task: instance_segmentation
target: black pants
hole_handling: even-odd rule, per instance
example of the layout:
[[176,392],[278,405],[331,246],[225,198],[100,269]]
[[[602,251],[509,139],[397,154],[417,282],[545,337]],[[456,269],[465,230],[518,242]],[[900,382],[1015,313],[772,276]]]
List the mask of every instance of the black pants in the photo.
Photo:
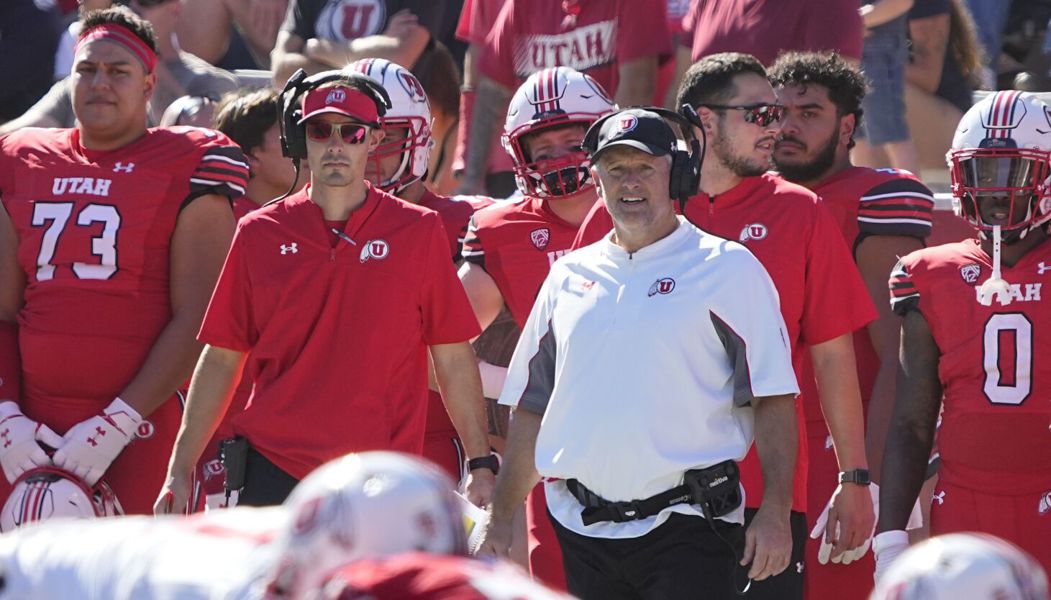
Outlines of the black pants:
[[245,469],[245,485],[238,497],[238,506],[272,506],[282,504],[298,483],[296,479],[279,468],[272,462],[256,450],[248,448]]
[[[734,552],[712,529],[703,517],[674,514],[663,524],[646,535],[637,538],[611,539],[582,536],[563,527],[549,514],[562,550],[567,584],[570,593],[583,600],[728,600],[738,598],[734,591],[734,579],[738,579],[738,587],[743,588],[747,570],[736,566]],[[743,527],[716,520],[719,533],[740,552],[743,548]]]
[[[803,572],[806,542],[808,534],[806,514],[793,511],[790,514],[790,524],[793,544],[790,563],[782,573],[761,581],[754,581],[745,599],[749,600],[802,600],[803,596],[804,578]],[[745,513],[746,526],[750,524],[756,513],[756,509],[746,508]]]

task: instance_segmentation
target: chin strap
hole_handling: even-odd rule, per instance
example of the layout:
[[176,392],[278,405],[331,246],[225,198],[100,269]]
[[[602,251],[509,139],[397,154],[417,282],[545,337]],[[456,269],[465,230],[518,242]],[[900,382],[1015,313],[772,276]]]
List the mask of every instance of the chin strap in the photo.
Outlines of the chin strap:
[[993,229],[993,269],[991,277],[981,285],[978,295],[978,301],[985,306],[991,306],[994,296],[999,296],[999,301],[1001,305],[1005,306],[1011,302],[1010,289],[1009,285],[1001,276],[1001,228],[998,224]]

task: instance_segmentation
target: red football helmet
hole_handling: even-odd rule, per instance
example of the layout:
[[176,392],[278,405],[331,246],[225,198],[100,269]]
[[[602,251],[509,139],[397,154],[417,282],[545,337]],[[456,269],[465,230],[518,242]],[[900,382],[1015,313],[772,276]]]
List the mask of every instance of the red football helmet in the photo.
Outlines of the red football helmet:
[[592,77],[565,66],[545,69],[531,75],[515,92],[509,104],[502,140],[503,146],[513,159],[516,182],[523,195],[544,198],[555,198],[573,195],[594,185],[589,172],[590,161],[586,152],[580,149],[565,156],[535,161],[524,148],[523,139],[547,129],[576,124],[585,130],[598,119],[614,110],[615,106],[601,86]]
[[[999,223],[1006,243],[1023,238],[1027,232],[1046,223],[1051,217],[1051,190],[1048,185],[1051,174],[1051,116],[1046,105],[1033,94],[1011,90],[991,94],[970,108],[959,123],[947,159],[950,169],[954,207],[958,213],[985,234],[995,226],[984,219],[980,207],[984,206],[987,214],[992,206],[1001,206],[998,210],[1006,212],[1006,218]],[[1023,209],[1026,214],[1015,214]]]
[[104,481],[99,481],[93,488],[77,476],[67,471],[52,467],[39,467],[25,472],[14,482],[12,491],[3,506],[0,516],[0,532],[6,532],[30,523],[59,517],[72,518],[90,518],[123,515],[124,511],[112,490]]

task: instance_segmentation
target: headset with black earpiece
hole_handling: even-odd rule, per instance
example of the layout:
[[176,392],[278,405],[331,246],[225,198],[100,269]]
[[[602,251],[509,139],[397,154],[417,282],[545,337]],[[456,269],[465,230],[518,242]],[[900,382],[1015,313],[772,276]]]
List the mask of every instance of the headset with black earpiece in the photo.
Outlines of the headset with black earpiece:
[[[301,97],[308,92],[331,82],[343,82],[368,95],[376,105],[378,114],[381,119],[392,106],[388,93],[379,83],[364,74],[335,70],[326,71],[308,77],[304,69],[298,69],[288,80],[279,95],[279,105],[281,112],[279,119],[281,154],[292,159],[295,171],[295,178],[291,187],[284,195],[267,203],[277,202],[288,196],[297,187],[300,170],[300,161],[307,157],[305,126],[298,123],[302,116]],[[379,127],[381,123],[372,123],[372,127]]]
[[[669,176],[669,191],[670,197],[679,201],[681,210],[689,197],[697,193],[699,188],[701,167],[703,160],[703,154],[700,143],[694,135],[691,128],[692,122],[688,116],[662,108],[654,107],[631,107],[655,113],[679,126],[681,136],[690,150],[688,151],[677,148],[671,152],[672,163]],[[590,127],[581,145],[590,155],[596,152],[600,130],[605,122],[623,111],[618,111],[600,118]]]

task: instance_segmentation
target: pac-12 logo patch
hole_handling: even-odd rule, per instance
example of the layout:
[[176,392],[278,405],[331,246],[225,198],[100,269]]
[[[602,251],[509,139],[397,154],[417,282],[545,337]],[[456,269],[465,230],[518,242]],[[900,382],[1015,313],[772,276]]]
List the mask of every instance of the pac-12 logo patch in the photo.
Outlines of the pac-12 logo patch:
[[981,273],[981,267],[977,264],[968,264],[960,268],[960,274],[963,281],[968,284],[973,285],[978,281]]
[[768,230],[766,226],[761,223],[753,223],[745,226],[742,230],[739,236],[739,242],[745,242],[749,240],[761,240],[768,236]]
[[533,230],[530,234],[530,239],[533,244],[538,250],[543,251],[548,245],[550,241],[550,232],[548,228],[544,227]]
[[648,291],[648,296],[651,297],[657,294],[667,295],[673,291],[675,287],[675,280],[671,278],[660,278],[651,285]]
[[359,257],[362,264],[370,259],[383,260],[389,255],[389,246],[387,242],[383,240],[371,240],[366,243],[362,249]]

